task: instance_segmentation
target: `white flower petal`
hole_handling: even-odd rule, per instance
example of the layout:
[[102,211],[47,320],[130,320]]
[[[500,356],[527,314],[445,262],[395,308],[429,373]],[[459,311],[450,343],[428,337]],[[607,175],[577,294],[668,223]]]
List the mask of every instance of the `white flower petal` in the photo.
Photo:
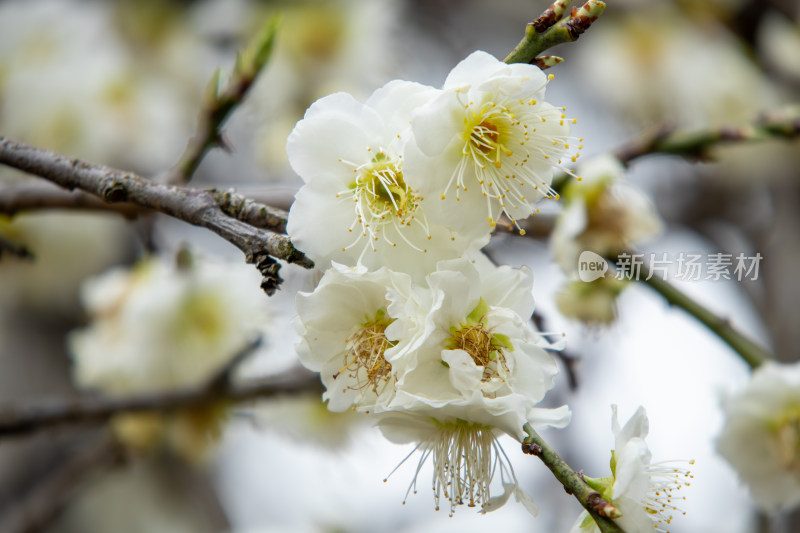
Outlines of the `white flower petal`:
[[439,157],[446,149],[450,152],[460,150],[456,144],[458,135],[463,127],[461,109],[463,107],[456,92],[442,92],[434,97],[431,101],[416,109],[412,115],[412,121],[411,125],[415,140],[415,144],[424,155],[431,157]]
[[483,368],[476,365],[473,360],[467,353],[462,350],[445,350],[441,352],[442,360],[449,365],[449,369],[448,376],[453,387],[469,398],[473,391],[480,389],[480,384],[483,374]]
[[622,449],[628,441],[634,438],[644,439],[648,435],[649,429],[649,424],[644,407],[640,406],[626,423],[624,427],[620,428],[618,418],[617,407],[614,403],[612,406],[612,431],[615,437],[615,449]]
[[510,71],[510,67],[504,63],[499,61],[493,56],[483,51],[475,51],[468,56],[453,68],[446,79],[443,85],[444,89],[453,89],[465,87],[469,87],[473,84],[491,77],[499,72]]

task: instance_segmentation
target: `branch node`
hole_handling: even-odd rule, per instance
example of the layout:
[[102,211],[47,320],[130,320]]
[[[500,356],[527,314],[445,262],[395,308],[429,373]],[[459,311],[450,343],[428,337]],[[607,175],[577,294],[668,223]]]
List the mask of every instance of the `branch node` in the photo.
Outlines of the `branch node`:
[[105,202],[110,203],[115,203],[127,201],[128,195],[127,187],[115,179],[102,187],[101,195]]
[[522,444],[522,451],[524,454],[531,455],[539,456],[542,454],[543,450],[541,446],[537,444],[526,439]]
[[604,517],[614,519],[619,518],[623,515],[616,507],[604,499],[602,497],[598,492],[592,492],[587,497],[586,501],[587,505],[599,515]]

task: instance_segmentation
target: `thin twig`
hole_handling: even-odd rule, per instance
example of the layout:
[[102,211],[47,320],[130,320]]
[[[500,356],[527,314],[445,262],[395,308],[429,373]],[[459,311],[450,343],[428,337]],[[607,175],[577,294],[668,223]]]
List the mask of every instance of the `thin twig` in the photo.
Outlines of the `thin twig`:
[[95,196],[78,190],[69,191],[47,182],[32,179],[0,187],[0,214],[12,215],[22,212],[46,209],[58,209],[99,211],[115,213],[130,219],[134,218],[143,212],[148,211],[144,208],[130,203],[107,204]]
[[320,384],[316,374],[304,372],[299,375],[296,371],[290,375],[278,376],[236,385],[232,379],[233,371],[261,345],[262,337],[257,337],[232,356],[229,361],[201,386],[119,398],[99,397],[89,397],[57,400],[46,404],[0,409],[0,436],[25,434],[59,424],[105,421],[117,414],[133,412],[160,411],[199,406],[221,400],[236,402],[286,393],[306,391]]
[[572,42],[578,39],[602,13],[606,6],[604,2],[596,0],[589,0],[578,9],[573,9],[569,15],[564,16],[572,0],[558,0],[551,5],[536,21],[528,24],[526,28],[525,35],[512,52],[503,60],[507,63],[536,63],[541,69],[560,63],[562,59],[555,56],[547,56],[537,57],[541,53],[548,49],[561,43]]
[[58,425],[98,422],[103,422],[118,414],[135,412],[162,411],[201,406],[216,401],[223,400],[238,402],[265,398],[277,395],[306,392],[320,387],[316,374],[304,374],[299,376],[294,371],[291,375],[277,376],[244,382],[240,384],[210,387],[206,385],[185,389],[115,398],[91,396],[73,399],[60,399],[41,404],[0,408],[0,436],[20,436]]
[[732,327],[729,320],[721,318],[676,288],[671,284],[655,275],[652,275],[646,265],[637,263],[637,267],[641,267],[638,280],[647,285],[664,297],[670,304],[681,308],[702,323],[733,349],[751,368],[756,368],[767,360],[774,359],[773,355]]
[[270,57],[277,29],[277,19],[273,18],[249,46],[237,56],[234,69],[225,87],[220,90],[221,74],[219,70],[212,76],[204,96],[203,107],[198,115],[196,130],[179,159],[167,175],[165,182],[171,184],[184,184],[188,183],[208,151],[217,146],[227,148],[220,129],[234,110],[243,100]]
[[[753,124],[739,127],[727,126],[688,131],[675,129],[670,126],[661,126],[641,134],[639,138],[624,145],[611,153],[627,166],[634,160],[645,156],[659,154],[681,156],[688,159],[706,161],[710,159],[712,149],[726,144],[756,142],[772,139],[792,139],[800,137],[800,112],[796,109],[778,109],[761,115]],[[563,173],[554,177],[551,187],[561,193],[571,177],[567,174]]]
[[92,442],[82,445],[80,450],[54,471],[28,494],[8,506],[8,512],[0,518],[0,531],[7,533],[31,533],[42,531],[57,515],[64,505],[68,503],[76,491],[93,474],[112,468],[123,459],[122,450],[110,436],[104,431],[99,437],[95,436]]
[[569,494],[573,495],[592,517],[603,533],[625,533],[612,519],[622,517],[621,513],[614,505],[602,498],[600,494],[585,483],[581,476],[570,467],[536,432],[530,424],[525,424],[524,431],[529,435],[523,440],[522,449],[524,453],[537,456],[548,468]]
[[770,139],[791,139],[800,135],[800,112],[787,110],[778,110],[763,115],[751,125],[739,127],[723,127],[692,131],[675,131],[666,126],[617,150],[614,155],[621,161],[626,164],[636,158],[656,153],[678,155],[689,159],[708,160],[710,156],[710,150],[716,146],[731,143],[762,141]]
[[230,216],[220,208],[214,195],[208,191],[197,189],[158,184],[134,174],[103,166],[92,164],[5,138],[0,137],[0,163],[40,176],[66,189],[79,189],[94,195],[108,203],[127,202],[158,211],[192,224],[210,229],[236,246],[244,253],[247,261],[255,264],[265,278],[262,287],[269,294],[273,293],[281,281],[274,258],[281,259],[310,269],[314,263],[293,247],[287,236],[254,226]]

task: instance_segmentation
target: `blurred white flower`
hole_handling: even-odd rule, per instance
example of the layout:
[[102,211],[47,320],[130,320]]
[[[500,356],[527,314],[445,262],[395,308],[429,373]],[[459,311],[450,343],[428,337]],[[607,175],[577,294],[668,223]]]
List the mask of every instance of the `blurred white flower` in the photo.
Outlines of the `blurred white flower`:
[[[557,370],[555,360],[542,348],[548,345],[531,328],[529,318],[533,310],[532,277],[529,270],[473,265],[467,258],[441,262],[436,272],[428,276],[428,288],[418,292],[419,299],[408,299],[393,325],[404,357],[413,359],[398,376],[395,397],[378,421],[382,431],[392,442],[417,442],[423,464],[432,454],[434,466],[434,490],[437,508],[441,497],[448,499],[451,514],[458,504],[480,505],[484,512],[499,508],[513,492],[531,511],[535,509],[530,498],[521,493],[508,460],[496,441],[496,436],[504,432],[521,441],[525,423],[563,427],[569,420],[569,411],[565,406],[558,409],[535,408],[552,386]],[[492,498],[490,486],[497,471],[504,489],[502,496]]]
[[176,156],[189,132],[186,127],[191,115],[184,98],[170,78],[156,75],[135,64],[133,54],[115,31],[111,6],[97,2],[47,0],[40,2],[5,1],[0,7],[0,83],[0,115],[4,134],[39,146],[102,163],[130,168],[140,172],[151,172],[168,166]]
[[[116,215],[101,215],[50,210],[49,212],[19,213],[12,218],[0,214],[0,236],[25,247],[31,252],[33,258],[18,258],[5,254],[0,261],[0,313],[17,312],[21,309],[32,310],[40,316],[64,315],[71,316],[79,310],[79,284],[86,276],[95,275],[125,259],[132,234],[125,221]],[[0,176],[0,188],[4,183],[4,178]]]
[[627,285],[627,281],[619,280],[612,276],[605,276],[589,282],[580,280],[571,280],[556,293],[555,299],[559,310],[564,316],[578,320],[589,326],[611,324],[617,318],[617,298]]
[[[80,387],[99,390],[108,395],[154,393],[200,385],[211,378],[258,334],[263,333],[269,325],[268,299],[260,289],[260,276],[255,269],[242,263],[222,264],[196,258],[179,265],[154,257],[139,262],[133,269],[115,269],[85,283],[83,294],[84,303],[92,321],[86,328],[72,332],[69,337],[69,346],[74,359],[74,378]],[[136,449],[148,451],[163,445],[187,459],[200,460],[206,456],[213,438],[217,437],[227,416],[228,406],[223,400],[173,412],[119,415],[112,420],[112,428],[120,441]]]
[[432,97],[436,90],[415,83],[396,80],[377,90],[364,105],[345,93],[336,93],[316,101],[296,126],[286,143],[291,166],[305,181],[291,208],[287,229],[294,243],[324,268],[332,261],[352,266],[360,263],[372,269],[382,266],[420,276],[433,270],[438,260],[460,256],[472,243],[446,227],[429,223],[427,203],[421,195],[407,184],[408,175],[404,167],[403,152],[410,131],[408,126],[411,110]]
[[74,375],[79,385],[86,388],[97,388],[109,394],[122,394],[163,391],[176,387],[199,385],[212,376],[251,340],[269,327],[269,300],[260,289],[260,276],[252,266],[238,263],[218,263],[194,257],[189,265],[176,266],[173,262],[153,257],[140,262],[132,269],[117,268],[86,282],[83,288],[83,300],[91,321],[87,327],[70,333],[69,343],[75,362]]
[[736,471],[743,482],[748,485],[753,498],[762,509],[769,511],[792,508],[800,504],[800,363],[782,364],[767,362],[754,371],[749,383],[740,391],[725,398],[723,405],[726,417],[725,424],[717,440],[717,449]]
[[355,411],[332,412],[317,393],[287,395],[260,401],[240,414],[253,424],[259,430],[276,432],[304,445],[311,444],[329,452],[336,452],[345,450],[364,427],[367,420]]
[[570,122],[563,110],[543,101],[548,78],[538,67],[525,64],[505,64],[485,52],[477,51],[466,58],[450,72],[439,95],[415,112],[412,121],[415,142],[407,150],[408,183],[419,190],[423,196],[441,200],[441,206],[436,209],[437,216],[472,224],[476,213],[485,212],[490,227],[494,225],[502,212],[513,221],[525,218],[535,212],[534,204],[541,198],[558,196],[550,187],[553,171],[570,150]]
[[394,396],[398,371],[405,362],[398,347],[393,301],[403,301],[411,294],[411,281],[409,276],[382,268],[375,272],[369,272],[362,268],[351,268],[336,263],[326,273],[313,293],[298,293],[296,300],[297,316],[296,324],[302,338],[296,349],[301,361],[309,369],[320,372],[322,381],[326,388],[323,398],[329,400],[328,407],[334,411],[344,411],[351,408],[369,412],[386,405]]
[[717,20],[708,17],[700,23],[694,22],[678,11],[682,7],[672,2],[641,2],[641,10],[631,10],[616,18],[610,17],[592,30],[592,47],[576,47],[575,66],[582,72],[585,79],[609,79],[615,82],[591,84],[591,97],[614,107],[615,117],[627,117],[637,126],[650,126],[654,123],[668,122],[684,127],[706,127],[710,124],[738,124],[752,121],[761,110],[775,105],[779,96],[755,62],[742,53],[741,42]]
[[[611,458],[611,476],[598,479],[585,477],[586,482],[600,493],[604,499],[615,506],[623,515],[614,521],[626,532],[639,533],[662,531],[671,523],[673,512],[681,512],[674,503],[680,499],[675,492],[688,485],[692,476],[689,471],[664,463],[652,463],[650,450],[644,440],[649,430],[649,423],[644,408],[640,407],[622,428],[619,424],[616,405],[612,405],[612,429],[615,439],[615,446]],[[572,528],[570,533],[599,533],[600,529],[588,513],[583,511]]]
[[609,155],[588,160],[578,168],[582,179],[571,181],[564,190],[563,199],[564,209],[557,218],[550,242],[554,257],[566,273],[576,272],[581,252],[589,250],[603,256],[617,253],[660,233],[663,225],[649,198],[622,180],[624,169],[620,161]]

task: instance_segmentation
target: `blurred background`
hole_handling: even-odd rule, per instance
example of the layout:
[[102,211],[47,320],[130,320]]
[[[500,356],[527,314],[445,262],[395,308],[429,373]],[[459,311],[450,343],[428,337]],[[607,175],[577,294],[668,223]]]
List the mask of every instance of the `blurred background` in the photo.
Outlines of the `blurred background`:
[[[249,95],[223,130],[232,151],[214,150],[204,160],[191,184],[232,188],[266,203],[288,208],[300,183],[287,164],[286,137],[313,100],[343,90],[361,99],[396,77],[438,86],[456,63],[477,48],[504,58],[549,2],[537,0],[329,0],[307,1],[6,0],[0,3],[0,136],[156,178],[176,161],[193,131],[204,88],[217,66],[230,71],[236,54],[277,12],[282,17],[275,53]],[[411,449],[390,444],[360,416],[328,414],[314,388],[307,394],[248,403],[186,429],[175,421],[130,420],[112,424],[115,436],[135,435],[123,451],[107,444],[107,428],[95,423],[52,428],[26,436],[0,438],[0,531],[91,532],[277,532],[456,531],[567,532],[581,510],[536,459],[521,454],[515,441],[502,441],[522,484],[542,508],[536,520],[514,503],[485,516],[463,507],[451,518],[434,510],[423,468],[419,493],[401,504],[417,463],[412,458],[384,483],[384,479]],[[650,444],[655,460],[696,460],[693,483],[671,532],[786,533],[800,531],[798,515],[759,515],[731,467],[714,453],[714,440],[722,424],[720,395],[747,380],[749,368],[720,340],[645,286],[632,286],[619,295],[615,322],[587,324],[563,315],[556,302],[568,279],[553,259],[547,238],[497,233],[488,250],[498,262],[532,267],[537,308],[547,330],[567,333],[564,369],[546,405],[570,404],[574,419],[568,429],[544,435],[572,466],[596,477],[606,475],[611,447],[610,404],[616,403],[624,420],[643,404],[651,420]],[[800,103],[800,3],[792,0],[611,0],[603,17],[576,42],[550,50],[567,61],[554,68],[546,99],[579,119],[573,134],[585,138],[582,159],[605,153],[663,125],[700,128],[751,124],[761,113]],[[92,377],[78,338],[96,333],[145,279],[161,279],[158,268],[142,268],[143,258],[157,256],[168,276],[192,276],[185,294],[195,295],[203,279],[218,284],[259,283],[233,267],[202,276],[204,262],[242,264],[240,251],[208,232],[159,215],[124,217],[112,212],[43,209],[0,215],[0,408],[78,397],[155,390],[152,376],[167,376],[159,386],[186,385],[179,370],[155,366],[140,380]],[[664,221],[664,232],[640,246],[643,252],[762,255],[758,280],[676,281],[679,287],[788,362],[798,359],[800,286],[796,279],[800,257],[800,141],[777,140],[719,147],[703,162],[658,155],[635,160],[624,179],[649,196]],[[253,303],[264,343],[239,369],[242,378],[262,377],[294,368],[293,293],[314,288],[315,273],[284,265],[285,284],[276,296]],[[0,167],[0,200],[47,191],[45,183]],[[127,363],[137,370],[166,343],[142,329]],[[139,298],[140,314],[128,318],[138,324],[164,305],[167,295],[157,293]],[[96,348],[95,363],[135,342],[105,328],[110,344]],[[545,202],[542,220],[553,220],[561,207]],[[192,319],[198,324],[223,319],[211,312]],[[154,438],[153,423],[172,437]],[[194,339],[169,349],[192,350]],[[208,372],[222,364],[209,355]],[[577,383],[570,387],[568,366]]]

